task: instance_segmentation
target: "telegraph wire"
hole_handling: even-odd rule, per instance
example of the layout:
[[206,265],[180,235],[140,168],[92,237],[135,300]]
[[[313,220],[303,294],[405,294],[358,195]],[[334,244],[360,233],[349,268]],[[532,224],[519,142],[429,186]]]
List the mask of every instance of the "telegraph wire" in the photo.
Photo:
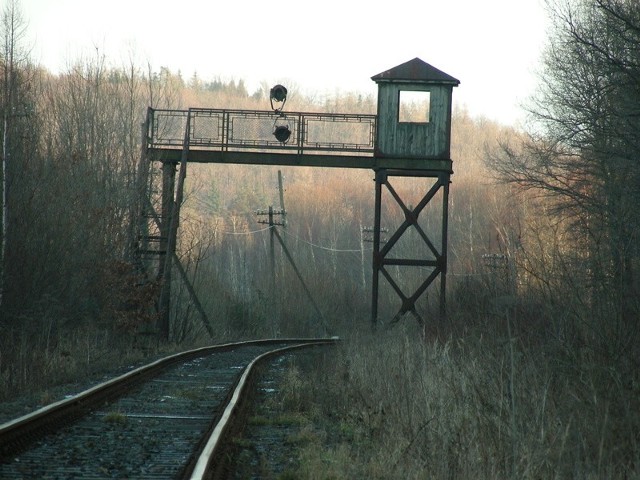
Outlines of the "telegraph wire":
[[267,226],[267,227],[256,230],[249,231],[245,232],[236,232],[224,231],[220,232],[221,234],[226,235],[251,235],[265,231],[269,230],[271,227]]
[[[325,247],[321,245],[315,244],[302,238],[299,236],[294,234],[289,231],[284,231],[285,235],[290,236],[306,244],[316,248],[328,251],[336,252],[353,253],[357,253],[363,251],[360,248],[356,249],[338,249],[329,247]],[[365,250],[371,250],[370,248]]]
[[[362,249],[339,249],[327,247],[310,242],[299,236],[292,233],[290,230],[282,229],[281,232],[288,236],[296,239],[301,242],[314,248],[326,251],[340,253],[358,253],[362,252]],[[271,228],[275,228],[275,226],[267,226],[267,227],[246,232],[230,232],[224,231],[219,233],[226,235],[235,235],[239,236],[244,235],[251,235],[267,231]],[[483,273],[458,273],[448,272],[446,276],[457,277],[464,277],[483,276]],[[372,251],[372,248],[365,248],[364,251]]]

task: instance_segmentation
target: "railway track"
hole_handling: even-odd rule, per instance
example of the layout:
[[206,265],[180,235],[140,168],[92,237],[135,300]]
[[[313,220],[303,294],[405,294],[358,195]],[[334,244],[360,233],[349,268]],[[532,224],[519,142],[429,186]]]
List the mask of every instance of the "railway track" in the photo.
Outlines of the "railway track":
[[103,383],[70,398],[60,401],[0,426],[0,479],[105,479],[109,478],[150,479],[198,479],[220,477],[226,433],[230,430],[256,367],[274,357],[297,349],[335,343],[336,339],[280,339],[248,342],[207,347],[167,357]]

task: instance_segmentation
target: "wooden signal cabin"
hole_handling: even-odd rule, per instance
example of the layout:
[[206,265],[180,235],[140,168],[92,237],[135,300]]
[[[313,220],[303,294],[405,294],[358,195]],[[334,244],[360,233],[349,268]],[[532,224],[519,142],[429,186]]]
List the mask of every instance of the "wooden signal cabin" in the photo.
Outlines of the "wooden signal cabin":
[[[372,77],[378,85],[377,127],[374,154],[377,164],[375,181],[376,185],[373,239],[372,323],[375,328],[378,315],[378,294],[380,273],[386,278],[401,299],[401,306],[393,321],[408,313],[412,313],[424,327],[426,333],[428,325],[418,312],[416,303],[434,281],[440,276],[440,319],[446,318],[446,294],[448,203],[450,176],[452,172],[452,161],[450,157],[452,89],[460,83],[457,79],[439,70],[418,58],[414,59]],[[392,185],[391,177],[422,177],[432,182],[431,188],[425,190],[425,195],[415,207],[407,206]],[[380,234],[383,203],[382,198],[383,190],[388,190],[404,213],[405,220],[383,245]],[[418,217],[440,190],[442,194],[440,245],[436,246],[419,224]],[[394,248],[404,233],[411,228],[416,228],[431,253],[431,258],[400,258],[394,254]],[[398,280],[391,273],[394,268],[413,267],[432,269],[412,294],[403,291]]]
[[[382,158],[415,159],[417,164],[424,163],[417,168],[451,171],[450,153],[452,89],[460,83],[457,79],[441,71],[418,58],[414,59],[371,77],[378,84],[377,127],[375,149],[375,157]],[[421,160],[433,160],[429,162],[418,162]]]

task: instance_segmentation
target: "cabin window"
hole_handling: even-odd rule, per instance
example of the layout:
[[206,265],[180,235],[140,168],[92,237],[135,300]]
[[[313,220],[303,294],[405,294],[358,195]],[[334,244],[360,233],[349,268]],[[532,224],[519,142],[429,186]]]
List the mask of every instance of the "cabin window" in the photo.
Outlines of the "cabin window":
[[426,91],[407,91],[401,90],[399,91],[398,112],[398,121],[401,123],[429,123],[430,113],[430,92]]

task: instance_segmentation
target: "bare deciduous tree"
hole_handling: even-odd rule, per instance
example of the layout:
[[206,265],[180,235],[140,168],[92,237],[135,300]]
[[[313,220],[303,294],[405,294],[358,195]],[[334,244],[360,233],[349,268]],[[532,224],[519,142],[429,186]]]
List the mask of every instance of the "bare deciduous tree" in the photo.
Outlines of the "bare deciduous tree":
[[26,95],[25,87],[27,82],[24,76],[28,62],[28,56],[24,46],[27,24],[23,17],[17,0],[10,0],[1,12],[0,25],[2,35],[0,49],[0,66],[2,70],[1,86],[2,94],[2,115],[3,121],[2,140],[2,223],[0,249],[0,306],[2,305],[6,273],[5,264],[9,220],[8,185],[8,160],[14,147],[12,140],[18,136],[17,132],[19,127],[14,120],[18,117],[27,113],[25,101]]
[[634,322],[638,312],[638,283],[636,279],[640,258],[638,239],[640,232],[640,216],[636,206],[640,198],[640,175],[638,168],[640,147],[640,3],[622,0],[559,0],[548,2],[553,24],[550,44],[545,53],[541,92],[535,97],[531,112],[536,126],[519,152],[507,146],[493,161],[493,165],[505,180],[540,193],[552,202],[553,213],[566,222],[568,229],[564,234],[579,248],[587,249],[575,257],[581,264],[574,264],[573,275],[584,278],[582,285],[592,290],[594,300],[615,318],[625,322]]

